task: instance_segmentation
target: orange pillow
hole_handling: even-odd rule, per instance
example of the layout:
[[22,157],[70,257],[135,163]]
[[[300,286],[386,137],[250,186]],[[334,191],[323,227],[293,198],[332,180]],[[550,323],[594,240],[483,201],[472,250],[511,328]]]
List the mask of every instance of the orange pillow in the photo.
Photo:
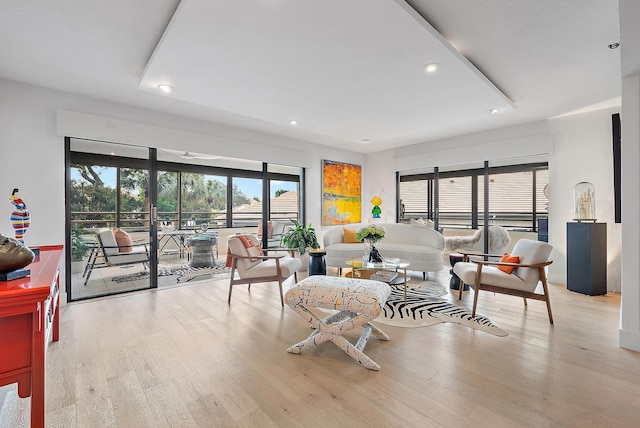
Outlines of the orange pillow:
[[356,230],[343,227],[344,239],[343,243],[357,243],[360,242],[355,239]]
[[[518,256],[512,256],[506,253],[505,253],[501,259],[500,262],[514,263],[520,263],[520,257]],[[501,267],[499,264],[498,269],[508,274],[512,274],[516,267],[514,266],[506,266],[502,265]]]
[[119,248],[119,252],[124,253],[133,251],[132,247],[133,243],[131,236],[127,232],[123,230],[118,228],[114,228],[113,233],[114,231],[114,236],[117,244]]

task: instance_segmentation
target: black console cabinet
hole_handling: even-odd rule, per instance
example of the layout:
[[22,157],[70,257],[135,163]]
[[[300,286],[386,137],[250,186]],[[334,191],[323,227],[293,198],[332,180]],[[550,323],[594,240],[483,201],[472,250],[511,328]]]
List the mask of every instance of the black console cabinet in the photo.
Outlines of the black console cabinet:
[[607,293],[607,246],[606,223],[576,222],[568,222],[567,227],[567,288],[571,291],[589,295],[603,295]]

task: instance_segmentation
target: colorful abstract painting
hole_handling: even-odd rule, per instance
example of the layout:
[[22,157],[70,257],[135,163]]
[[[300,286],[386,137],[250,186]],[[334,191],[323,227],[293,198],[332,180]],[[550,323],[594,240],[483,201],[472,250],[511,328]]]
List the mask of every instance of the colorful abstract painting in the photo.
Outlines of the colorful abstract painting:
[[361,166],[357,165],[326,160],[322,160],[322,165],[323,169],[322,176],[323,180],[322,187],[322,208],[323,212],[322,219],[322,225],[327,225],[357,223],[361,221],[361,189],[362,175]]

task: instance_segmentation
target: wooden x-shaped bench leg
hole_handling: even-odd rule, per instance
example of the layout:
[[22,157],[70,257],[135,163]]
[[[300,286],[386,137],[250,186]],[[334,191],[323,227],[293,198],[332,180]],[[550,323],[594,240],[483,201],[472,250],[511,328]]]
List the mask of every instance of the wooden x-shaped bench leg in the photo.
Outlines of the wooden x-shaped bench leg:
[[[299,354],[305,350],[316,346],[327,341],[331,341],[348,355],[361,365],[372,370],[379,370],[380,366],[363,352],[363,350],[372,332],[379,340],[389,340],[389,337],[384,332],[374,325],[370,323],[370,317],[350,311],[340,311],[324,319],[320,319],[304,306],[300,305],[294,308],[299,314],[309,322],[314,329],[308,338],[288,348],[287,352]],[[362,325],[363,331],[356,345],[351,344],[340,334]]]

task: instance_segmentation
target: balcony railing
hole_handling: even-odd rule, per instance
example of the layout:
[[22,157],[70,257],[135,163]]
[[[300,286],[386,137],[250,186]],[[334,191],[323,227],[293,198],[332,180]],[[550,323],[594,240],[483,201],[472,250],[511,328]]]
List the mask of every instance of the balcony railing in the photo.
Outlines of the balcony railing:
[[[116,227],[116,212],[112,211],[90,212],[71,212],[72,224],[88,229],[107,227],[112,228]],[[226,212],[189,212],[183,211],[181,229],[190,228],[207,223],[210,228],[226,228]],[[143,231],[149,228],[149,212],[120,212],[120,218],[119,223],[120,227],[128,231]],[[259,214],[234,211],[232,215],[233,227],[257,227],[262,218]],[[170,212],[158,212],[158,221],[168,221],[178,226],[178,212],[174,211]],[[288,211],[290,212],[271,212],[271,219],[299,219],[298,212]]]
[[[489,225],[495,225],[502,226],[507,228],[531,231],[536,231],[537,227],[533,219],[533,213],[529,212],[489,212]],[[463,213],[459,212],[439,212],[439,227],[462,228],[471,228],[471,213],[467,212]],[[412,219],[427,218],[428,214],[426,212],[406,211],[403,219],[406,223]],[[548,218],[548,213],[543,212],[541,213],[536,213],[536,219]],[[478,220],[479,224],[484,224],[484,215],[479,213]]]

